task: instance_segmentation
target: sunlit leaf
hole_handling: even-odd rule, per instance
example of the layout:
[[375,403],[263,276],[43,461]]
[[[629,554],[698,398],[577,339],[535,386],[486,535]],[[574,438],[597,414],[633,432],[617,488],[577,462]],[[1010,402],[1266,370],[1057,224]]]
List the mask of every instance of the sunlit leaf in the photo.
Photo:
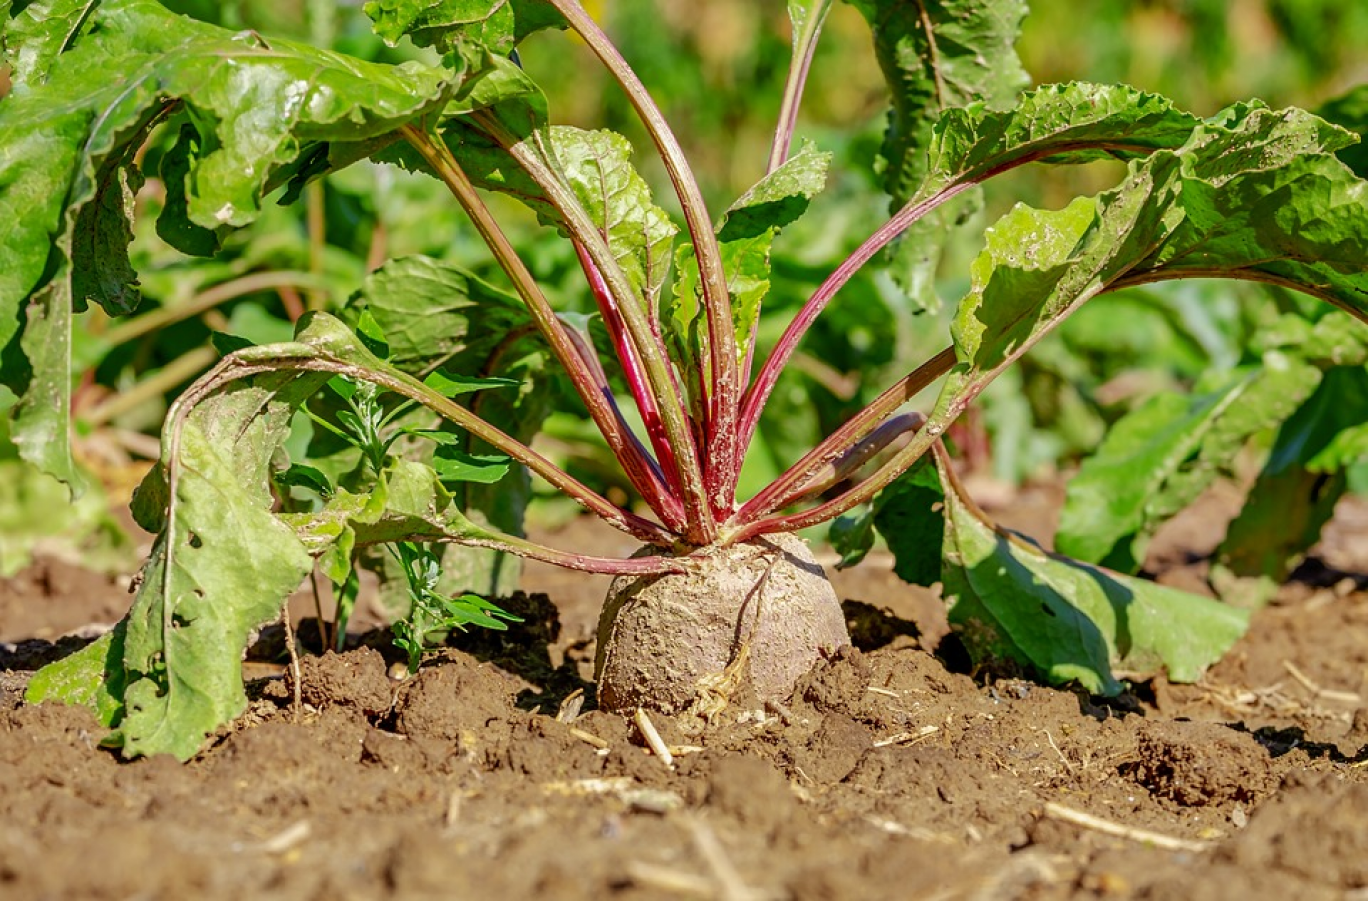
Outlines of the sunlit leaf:
[[1154,528],[1191,502],[1222,473],[1215,467],[1225,464],[1249,438],[1278,424],[1320,381],[1320,371],[1309,364],[1287,359],[1262,368],[1238,372],[1220,388],[1192,396],[1166,392],[1148,400],[1114,425],[1095,454],[1086,459],[1069,485],[1056,542],[1060,552],[1123,571],[1136,572],[1144,562],[1145,547]]
[[1129,177],[1117,188],[1096,198],[1080,198],[1059,211],[1041,211],[1019,206],[987,232],[987,247],[972,266],[972,289],[960,305],[952,332],[962,365],[948,380],[943,403],[967,387],[971,393],[1019,356],[1087,299],[1116,286],[1185,277],[1227,277],[1270,281],[1318,296],[1362,318],[1368,310],[1368,274],[1361,265],[1362,249],[1368,241],[1368,184],[1358,179],[1331,154],[1349,139],[1344,132],[1300,111],[1275,112],[1262,107],[1240,105],[1210,119],[1177,151],[1160,150],[1141,161],[1131,161]]
[[445,51],[466,43],[506,56],[528,34],[547,27],[564,27],[564,20],[552,5],[542,0],[372,0],[364,5],[364,12],[374,21],[376,33],[392,45],[406,35],[418,46],[433,46]]
[[876,56],[890,89],[892,105],[881,154],[884,188],[899,206],[915,193],[926,171],[926,154],[934,125],[944,111],[983,101],[998,108],[1006,105],[1030,81],[1013,48],[1026,10],[1025,0],[932,0],[923,3],[900,0],[848,0],[863,14],[873,30]]
[[111,728],[117,726],[124,713],[125,672],[123,666],[126,623],[120,622],[115,628],[79,651],[43,667],[34,673],[25,691],[25,702],[32,704],[53,702],[90,708],[101,725]]
[[249,32],[236,33],[179,16],[149,0],[106,0],[100,4],[34,3],[20,14],[19,64],[10,94],[0,106],[0,133],[5,134],[6,152],[0,164],[0,348],[9,344],[29,308],[22,353],[7,353],[0,379],[25,397],[13,430],[27,457],[62,478],[72,479],[63,419],[70,406],[70,313],[93,299],[117,316],[137,305],[136,279],[127,260],[132,193],[141,182],[133,159],[149,128],[164,117],[179,116],[200,135],[199,154],[185,141],[170,163],[177,182],[170,192],[168,233],[179,246],[203,252],[213,243],[205,232],[244,225],[255,218],[271,175],[325,141],[359,141],[389,132],[440,101],[446,86],[446,71],[415,63],[392,66],[368,63],[281,39],[267,42]]
[[943,593],[949,601],[949,619],[977,663],[1011,660],[1055,684],[1076,682],[1092,693],[1112,695],[1122,691],[1121,678],[1144,678],[1163,671],[1176,682],[1193,682],[1245,632],[1249,614],[1211,600],[1046,553],[1031,542],[996,528],[946,480]]

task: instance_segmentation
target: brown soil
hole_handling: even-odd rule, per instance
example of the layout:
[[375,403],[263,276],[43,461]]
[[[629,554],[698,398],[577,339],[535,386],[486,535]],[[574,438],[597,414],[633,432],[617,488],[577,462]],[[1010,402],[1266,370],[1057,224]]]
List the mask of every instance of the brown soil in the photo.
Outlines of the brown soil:
[[[510,633],[469,633],[406,681],[391,680],[392,652],[375,636],[353,652],[304,659],[300,710],[284,678],[253,682],[250,713],[188,766],[163,758],[124,763],[96,746],[101,732],[82,709],[21,704],[24,669],[79,642],[50,640],[80,624],[107,621],[127,596],[116,583],[81,584],[59,567],[0,586],[0,701],[0,898],[711,898],[730,899],[1007,898],[1368,899],[1368,593],[1362,591],[1368,507],[1348,503],[1316,556],[1256,619],[1248,636],[1196,686],[1145,685],[1112,704],[1022,681],[974,679],[963,673],[934,597],[896,582],[880,559],[836,579],[858,646],[814,667],[788,703],[728,711],[700,734],[686,734],[684,721],[657,715],[653,722],[676,752],[672,768],[648,750],[630,720],[593,710],[574,716],[572,691],[589,687],[595,617],[607,581],[532,569],[526,594],[508,603],[528,621]],[[1218,495],[1174,527],[1154,549],[1165,582],[1200,583],[1202,544],[1230,507]],[[1054,505],[1049,494],[1022,497],[1002,518],[1042,536]],[[561,545],[612,552],[616,539],[579,526]]]

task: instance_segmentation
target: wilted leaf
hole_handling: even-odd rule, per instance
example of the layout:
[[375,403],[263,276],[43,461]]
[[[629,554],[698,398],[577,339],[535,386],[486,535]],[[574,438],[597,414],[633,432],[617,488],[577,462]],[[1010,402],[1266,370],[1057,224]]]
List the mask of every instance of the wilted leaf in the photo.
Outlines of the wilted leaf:
[[119,738],[128,757],[169,752],[184,761],[198,752],[206,736],[246,708],[240,665],[250,632],[278,616],[285,599],[307,575],[312,561],[297,537],[269,511],[269,495],[247,483],[194,421],[189,421],[181,432],[172,512],[143,572],[143,583],[129,615],[124,665],[128,675]]

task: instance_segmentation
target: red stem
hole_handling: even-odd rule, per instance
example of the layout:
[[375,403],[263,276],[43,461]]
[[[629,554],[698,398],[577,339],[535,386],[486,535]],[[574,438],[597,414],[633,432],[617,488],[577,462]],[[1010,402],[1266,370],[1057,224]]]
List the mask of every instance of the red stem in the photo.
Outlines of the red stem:
[[[567,20],[621,86],[656,147],[679,200],[694,247],[708,333],[711,364],[711,391],[705,407],[709,420],[704,424],[705,444],[700,462],[709,511],[702,511],[714,517],[729,514],[734,506],[734,492],[742,458],[738,416],[742,390],[732,306],[717,237],[696,179],[673,132],[633,69],[577,0],[548,0]],[[715,520],[697,524],[708,541],[715,537]]]
[[669,528],[682,532],[686,525],[684,510],[677,496],[671,493],[658,466],[623,418],[609,386],[607,377],[589,339],[572,329],[567,329],[567,333],[575,346],[584,365],[598,386],[600,395],[615,415],[619,431],[625,443],[630,444],[631,456],[619,459],[629,478],[653,510],[659,514]]
[[557,316],[529,271],[479,197],[473,185],[443,141],[412,124],[402,127],[401,133],[432,167],[463,207],[495,257],[509,277],[557,359],[564,369],[613,453],[621,462],[627,475],[656,513],[664,520],[670,518],[664,509],[654,505],[662,495],[652,489],[651,481],[654,476],[646,454],[621,422],[620,411],[608,403],[612,395],[601,390],[566,328]]
[[961,173],[934,194],[924,199],[915,196],[844,261],[814,293],[787,328],[756,379],[743,398],[739,426],[739,446],[746,449],[755,433],[760,415],[782,371],[808,330],[833,297],[866,262],[919,219],[965,190],[998,175],[1023,165],[1053,156],[1085,149],[1097,149],[1118,152],[1147,152],[1156,148],[1116,141],[1077,141],[1044,146],[1028,146],[983,163],[972,169]]
[[953,348],[946,348],[885,390],[881,395],[797,461],[767,487],[740,508],[733,521],[737,525],[744,527],[795,502],[806,492],[804,486],[812,484],[824,468],[836,464],[850,449],[879,428],[907,401],[944,374],[954,365],[956,358]]
[[616,300],[599,270],[581,243],[577,240],[572,243],[615,348],[631,393],[636,403],[652,445],[656,453],[660,468],[672,494],[678,499],[681,495],[678,463],[662,422],[658,405],[635,348],[626,333],[624,321]]
[[748,447],[758,424],[760,414],[768,400],[780,374],[810,327],[820,315],[834,296],[866,262],[924,215],[971,186],[971,181],[951,185],[929,198],[909,203],[875,232],[838,266],[809,299],[786,329],[743,400],[740,424],[741,447]]

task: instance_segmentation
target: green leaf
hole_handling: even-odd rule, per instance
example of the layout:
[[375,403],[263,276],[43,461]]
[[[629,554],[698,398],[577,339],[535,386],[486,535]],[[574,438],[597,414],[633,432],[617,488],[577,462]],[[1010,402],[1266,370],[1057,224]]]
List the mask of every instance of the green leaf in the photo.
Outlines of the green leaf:
[[0,579],[9,579],[29,565],[37,552],[79,559],[84,569],[112,573],[129,571],[138,562],[134,544],[111,511],[112,501],[97,483],[74,502],[67,486],[50,476],[40,472],[30,463],[0,454]]
[[1337,502],[1347,490],[1346,472],[1315,472],[1300,464],[1295,463],[1277,470],[1264,469],[1255,481],[1240,512],[1230,524],[1212,562],[1209,579],[1212,586],[1226,602],[1244,608],[1254,609],[1265,605],[1318,540],[1325,524],[1331,519]]
[[[1111,261],[1119,254],[1124,236],[1134,230],[1136,215],[1144,207],[1150,185],[1147,171],[1135,174],[1126,187],[1117,192],[1117,206],[1101,208],[1097,199],[1079,198],[1057,211],[1039,211],[1019,204],[985,233],[985,249],[971,266],[972,292],[962,301],[951,327],[958,358],[977,372],[995,371],[1007,365],[1079,298],[1099,293],[1098,275],[1120,267]],[[1099,213],[1116,211],[1104,240],[1101,235],[1105,221]]]
[[1056,684],[1076,682],[1094,694],[1114,695],[1121,691],[1120,677],[1139,679],[1164,670],[1173,682],[1192,682],[1223,655],[1247,628],[1248,614],[1207,599],[1053,555],[1010,533],[998,530],[952,489],[945,496],[946,524],[943,581],[950,621],[976,662],[1012,660]]
[[70,236],[72,265],[71,278],[73,298],[76,312],[84,311],[89,300],[94,300],[110,315],[125,315],[136,309],[140,300],[137,275],[128,258],[128,248],[133,240],[132,222],[135,196],[145,182],[144,176],[134,161],[139,148],[137,143],[129,142],[118,152],[105,159],[96,174],[93,198],[78,211]]
[[1158,150],[1143,161],[1133,161],[1123,185],[1096,198],[1080,198],[1060,211],[1040,211],[1018,206],[988,231],[986,249],[973,264],[971,292],[961,303],[951,331],[961,364],[948,378],[936,415],[978,390],[1086,300],[1117,286],[1184,277],[1228,277],[1269,281],[1310,293],[1363,318],[1368,310],[1368,272],[1362,267],[1362,247],[1368,245],[1368,188],[1330,154],[1348,140],[1347,134],[1305,113],[1241,105],[1208,120],[1179,151]]
[[809,26],[814,17],[825,17],[833,0],[787,0],[787,12],[791,24],[794,46],[798,45],[799,37]]
[[448,398],[454,398],[458,396],[493,388],[510,387],[517,387],[517,382],[507,379],[482,378],[466,376],[442,370],[435,370],[424,379],[424,384]]
[[934,126],[928,148],[928,173],[915,195],[925,198],[955,181],[978,180],[1007,164],[1030,160],[1069,164],[1109,158],[1128,160],[1143,157],[1161,149],[1178,150],[1203,122],[1197,116],[1177,110],[1169,99],[1125,86],[1075,82],[1043,86],[1025,93],[1014,107],[1002,111],[983,101],[947,111]]
[[1358,359],[1353,366],[1335,366],[1328,369],[1314,392],[1280,425],[1274,445],[1239,514],[1232,521],[1212,563],[1211,583],[1227,600],[1250,608],[1266,603],[1320,537],[1321,530],[1333,515],[1335,504],[1348,488],[1347,469],[1368,453],[1368,376]]
[[[431,467],[396,459],[384,470],[377,488],[367,498],[339,490],[319,515],[285,517],[272,515],[271,460],[287,435],[295,409],[329,380],[326,373],[286,369],[227,384],[199,402],[180,424],[173,412],[162,468],[171,480],[170,506],[128,621],[124,665],[129,677],[124,699],[127,712],[117,736],[128,756],[169,752],[185,760],[197,752],[205,737],[244,708],[240,663],[248,632],[277,615],[285,599],[311,569],[311,557],[335,546],[410,539],[445,539],[487,535],[463,516]],[[285,364],[320,358],[381,371],[393,369],[370,353],[342,323],[321,313],[302,318],[295,342],[246,348],[236,356],[242,364]]]
[[793,223],[805,213],[810,202],[825,186],[832,155],[818,150],[812,142],[805,140],[783,165],[763,178],[748,190],[728,208],[717,231],[719,241],[728,242],[755,237],[772,230],[779,230]]
[[[72,304],[69,279],[63,278],[33,294],[25,311],[26,320],[19,347],[27,364],[24,382],[12,381],[13,372],[6,369],[4,382],[18,391],[20,398],[14,409],[10,440],[19,448],[20,457],[69,485],[73,499],[79,497],[85,489],[85,481],[71,454],[70,396],[71,390],[70,376]],[[0,309],[0,331],[5,319]]]
[[945,530],[945,494],[937,468],[931,459],[924,457],[877,496],[874,504],[873,523],[894,557],[894,573],[908,583],[928,587],[942,580],[942,561]]
[[1340,149],[1337,154],[1340,160],[1360,177],[1368,177],[1368,145],[1361,141],[1368,135],[1368,85],[1358,85],[1345,93],[1331,99],[1316,109],[1317,115],[1352,132],[1360,137],[1360,143]]
[[[669,268],[673,241],[678,229],[665,212],[652,201],[648,186],[631,164],[632,144],[625,138],[611,131],[589,131],[558,125],[548,131],[554,155],[568,183],[647,310],[653,310]],[[552,221],[540,210],[544,222],[559,223],[559,213]]]
[[135,280],[127,261],[129,198],[139,181],[132,160],[148,129],[161,118],[176,113],[199,133],[201,154],[193,157],[185,146],[185,202],[168,207],[181,245],[206,238],[188,233],[186,223],[210,230],[252,222],[273,174],[329,141],[364,141],[390,132],[444,100],[446,71],[414,63],[392,66],[374,64],[282,40],[266,44],[250,32],[235,33],[178,16],[151,0],[107,0],[94,7],[66,3],[32,4],[26,7],[20,54],[32,52],[15,71],[13,89],[0,108],[0,133],[5,135],[5,155],[0,164],[0,348],[9,344],[30,302],[22,355],[9,352],[0,380],[20,393],[33,390],[43,396],[27,399],[14,429],[31,459],[63,478],[71,477],[64,430],[53,422],[69,408],[70,312],[94,298],[112,314],[127,312],[136,301]]
[[1347,469],[1368,455],[1368,435],[1364,427],[1368,420],[1368,373],[1360,366],[1337,366],[1328,370],[1317,392],[1283,424],[1265,468],[1273,472],[1299,465],[1316,474],[1332,473]]
[[[762,304],[770,289],[770,254],[775,235],[804,214],[812,198],[824,188],[832,154],[818,151],[811,142],[807,141],[781,166],[764,177],[728,208],[717,229],[723,267],[731,300],[739,361],[743,366],[751,352]],[[701,326],[701,293],[697,262],[691,245],[683,244],[676,255],[676,280],[663,312],[667,344],[679,366],[688,372],[694,361],[708,359],[708,351],[702,345],[706,333]]]
[[356,336],[367,348],[370,352],[382,359],[390,360],[392,356],[392,351],[383,329],[370,310],[366,308],[362,308],[356,320],[355,327]]
[[[1054,163],[1079,163],[1102,158],[1133,159],[1160,149],[1181,148],[1202,120],[1175,109],[1169,100],[1124,86],[1073,83],[1046,86],[1026,93],[1012,109],[1000,110],[983,101],[948,110],[932,128],[926,150],[926,167],[911,199],[898,194],[894,203],[928,199],[954,185],[973,184],[1010,165],[1036,160]],[[983,205],[975,190],[915,223],[896,245],[894,275],[920,310],[933,311],[940,307],[933,283],[947,233]]]
[[334,487],[328,477],[316,467],[300,463],[294,463],[288,468],[275,476],[275,480],[278,485],[290,487],[300,487],[313,491],[322,497],[327,497],[334,493]]
[[995,106],[1005,106],[1030,81],[1013,48],[1027,7],[1023,0],[849,0],[865,17],[874,33],[875,53],[891,92],[892,107],[881,153],[881,170],[885,190],[893,197],[895,206],[901,206],[918,188],[926,171],[926,153],[935,123],[944,111],[982,101]]
[[284,514],[279,518],[292,532],[313,557],[324,555],[335,543],[344,542],[349,548],[407,541],[430,541],[487,537],[491,533],[474,525],[460,512],[434,468],[413,461],[393,458],[380,474],[377,485],[365,494],[354,494],[340,488],[320,512]]
[[[448,111],[485,110],[480,116],[455,118],[444,125],[444,139],[472,182],[481,188],[506,194],[528,205],[543,224],[571,233],[563,213],[517,163],[505,145],[519,145],[560,177],[609,249],[643,307],[653,311],[669,269],[674,234],[679,231],[666,212],[653,202],[649,188],[631,164],[632,146],[626,138],[607,130],[592,131],[566,126],[546,126],[545,98],[522,70],[507,60],[490,59],[480,75],[467,81]],[[387,158],[412,168],[422,168],[407,152]]]
[[[515,141],[529,140],[535,135],[543,136],[548,122],[547,101],[542,91],[518,64],[500,55],[486,52],[470,59],[470,67],[444,111],[448,117],[477,111],[482,113],[480,129],[500,129]],[[459,119],[448,124],[458,128],[465,123]]]
[[867,507],[861,507],[832,521],[828,531],[827,540],[840,557],[835,569],[842,570],[855,566],[862,562],[874,545],[874,533],[872,511]]
[[549,27],[562,28],[566,25],[564,18],[546,0],[373,0],[363,5],[364,13],[374,21],[376,33],[392,46],[406,35],[418,46],[432,46],[444,52],[463,45],[472,45],[506,57],[522,39],[532,32]]
[[262,375],[248,383],[236,383],[196,407],[167,446],[177,456],[162,459],[174,482],[170,510],[143,574],[143,582],[128,618],[124,663],[128,680],[124,698],[126,712],[118,736],[127,757],[170,752],[184,761],[198,752],[206,736],[246,708],[240,664],[250,632],[277,616],[286,598],[306,576],[312,563],[302,543],[272,512],[269,485],[270,458],[285,437],[294,408],[325,381],[320,373]]
[[433,454],[432,465],[442,482],[477,482],[483,484],[492,484],[502,479],[509,471],[512,465],[512,459],[502,454],[470,454],[463,446],[470,440],[467,436],[453,432],[427,429],[408,429],[407,433],[428,438],[438,445]]
[[465,482],[474,482],[482,484],[494,484],[502,480],[511,468],[511,460],[507,456],[487,454],[471,454],[452,447],[441,447],[434,453],[432,465],[442,483]]
[[[409,257],[391,261],[367,279],[354,303],[369,311],[386,334],[395,368],[421,375],[440,365],[446,372],[481,372],[493,377],[475,388],[499,385],[513,389],[478,393],[478,411],[484,419],[520,441],[529,444],[558,397],[545,345],[521,302],[452,265],[423,257]],[[451,486],[458,508],[474,521],[508,534],[521,535],[524,509],[531,496],[531,482],[521,466],[496,484],[458,483]],[[454,545],[446,549],[441,590],[452,593],[470,589],[495,596],[516,590],[520,563],[504,554]],[[491,453],[487,447],[474,441],[467,451],[478,456]]]
[[126,623],[121,622],[109,632],[77,652],[43,667],[34,673],[25,691],[25,701],[30,704],[52,702],[89,707],[101,725],[112,728],[117,726],[124,713],[125,672],[123,666]]
[[192,256],[211,257],[221,248],[223,228],[207,228],[190,220],[188,212],[190,175],[201,155],[202,140],[198,131],[187,123],[181,126],[176,143],[163,156],[159,173],[166,190],[164,209],[156,223],[157,234],[172,247]]
[[[743,366],[752,351],[762,304],[770,289],[770,251],[775,235],[805,213],[811,200],[824,188],[831,154],[817,151],[812,143],[805,140],[799,150],[740,197],[727,211],[718,230],[718,238],[732,306],[739,361]],[[680,290],[691,290],[698,297],[696,261],[692,261],[688,273],[693,283],[676,288],[676,297]]]
[[99,0],[39,0],[28,4],[11,19],[9,8],[4,9],[4,48],[7,62],[12,67],[11,80],[18,85],[37,84],[45,81],[53,61],[73,43],[88,31],[90,14],[99,4]]
[[453,265],[420,255],[393,259],[367,277],[352,307],[369,313],[382,332],[389,350],[389,361],[406,372],[426,372],[440,365],[454,372],[480,372],[500,341],[511,333],[531,328],[531,317],[518,300]]
[[1146,545],[1157,527],[1191,502],[1221,474],[1221,469],[1250,437],[1276,427],[1314,390],[1322,375],[1316,367],[1281,354],[1270,354],[1263,368],[1235,372],[1224,385],[1192,397],[1169,392],[1155,396],[1126,415],[1112,427],[1096,453],[1085,460],[1068,487],[1055,544],[1063,554],[1133,573],[1143,565]]
[[1337,310],[1329,310],[1314,320],[1299,314],[1291,313],[1285,314],[1262,326],[1250,339],[1250,349],[1264,356],[1274,351],[1297,356],[1324,369],[1339,366],[1359,366],[1368,361],[1368,330],[1352,316]]
[[222,357],[242,349],[254,346],[254,342],[244,337],[238,335],[215,331],[210,334],[210,344]]

